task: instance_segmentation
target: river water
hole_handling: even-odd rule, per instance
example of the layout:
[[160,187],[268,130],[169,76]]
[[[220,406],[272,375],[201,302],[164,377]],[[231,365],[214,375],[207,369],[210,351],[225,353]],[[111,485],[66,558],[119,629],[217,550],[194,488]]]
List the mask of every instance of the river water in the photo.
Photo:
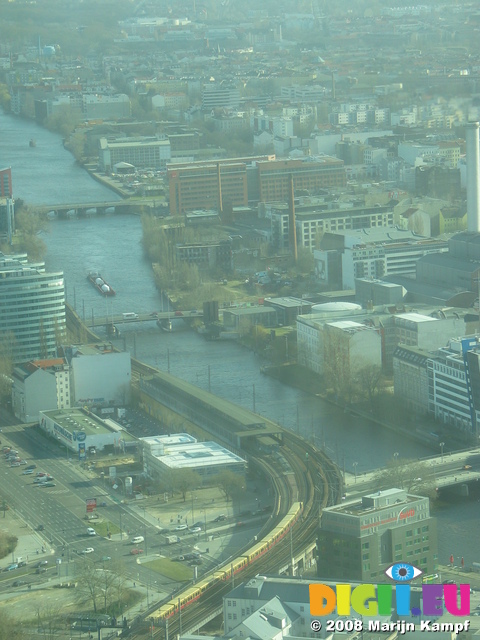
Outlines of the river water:
[[[301,391],[285,385],[260,373],[261,362],[256,355],[232,342],[207,342],[200,336],[189,331],[182,319],[174,320],[171,334],[160,331],[154,322],[120,327],[124,344],[140,360],[154,365],[194,384],[213,392],[259,413],[309,438],[314,438],[340,466],[351,473],[356,462],[358,474],[384,465],[396,451],[404,458],[417,458],[432,454],[431,450],[360,418],[353,418],[336,407]],[[160,296],[153,283],[152,269],[142,253],[140,217],[112,215],[51,221],[43,239],[47,246],[47,270],[64,270],[68,300],[82,317],[117,315],[128,311],[149,312],[161,309]],[[117,200],[118,196],[92,179],[63,147],[60,137],[38,127],[33,123],[0,113],[0,168],[11,165],[14,196],[32,204],[44,204],[107,201]],[[437,510],[435,514],[439,519],[439,561],[446,564],[451,553],[458,557],[464,556],[467,568],[473,561],[480,561],[480,554],[476,545],[480,503],[476,501],[456,501],[447,508]],[[99,271],[118,294],[106,301],[88,282],[85,275],[92,270]],[[38,146],[30,149],[28,141],[35,137]]]

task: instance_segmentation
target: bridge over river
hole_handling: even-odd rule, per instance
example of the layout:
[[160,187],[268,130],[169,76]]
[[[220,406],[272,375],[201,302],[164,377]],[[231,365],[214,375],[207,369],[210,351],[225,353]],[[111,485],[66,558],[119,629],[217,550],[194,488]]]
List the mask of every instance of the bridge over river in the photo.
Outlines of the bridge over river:
[[[176,311],[166,311],[154,312],[146,314],[134,314],[135,317],[124,317],[124,315],[112,315],[100,317],[98,316],[88,318],[86,317],[84,321],[85,325],[92,329],[101,326],[110,326],[112,325],[120,327],[123,325],[147,322],[156,322],[157,320],[166,321],[176,319],[180,319],[189,320],[197,318],[203,318],[203,310],[194,310],[184,311],[178,310]],[[133,315],[129,312],[129,316]]]
[[116,200],[118,201],[106,202],[75,203],[44,205],[34,205],[35,211],[42,217],[56,218],[83,217],[88,217],[96,215],[115,214],[140,214],[146,211],[151,211],[155,209],[155,202],[147,200],[141,202],[128,200]]
[[[448,488],[452,488],[460,495],[465,496],[469,494],[469,483],[480,482],[480,446],[475,446],[468,449],[456,452],[443,453],[439,455],[412,462],[413,466],[423,463],[426,470],[425,477],[413,479],[408,478],[412,484],[411,493],[422,493],[422,486],[429,485],[439,490]],[[348,499],[364,495],[372,491],[378,490],[378,478],[382,473],[383,469],[379,469],[363,474],[357,474],[354,466],[354,473],[345,473],[344,482]],[[408,469],[405,474],[406,479],[408,474]],[[397,463],[402,464],[401,458]]]

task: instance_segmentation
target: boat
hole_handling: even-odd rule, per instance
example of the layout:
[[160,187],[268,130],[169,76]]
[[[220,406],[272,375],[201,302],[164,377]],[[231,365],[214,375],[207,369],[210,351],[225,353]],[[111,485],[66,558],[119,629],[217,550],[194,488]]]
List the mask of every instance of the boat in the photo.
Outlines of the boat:
[[90,272],[87,277],[93,286],[103,295],[108,296],[112,296],[117,295],[115,291],[105,280],[98,272]]
[[29,146],[32,147],[36,147],[36,140],[32,138],[31,138],[29,142]]
[[167,319],[158,319],[157,322],[157,326],[162,330],[166,332],[171,332],[172,330],[172,324],[171,320]]

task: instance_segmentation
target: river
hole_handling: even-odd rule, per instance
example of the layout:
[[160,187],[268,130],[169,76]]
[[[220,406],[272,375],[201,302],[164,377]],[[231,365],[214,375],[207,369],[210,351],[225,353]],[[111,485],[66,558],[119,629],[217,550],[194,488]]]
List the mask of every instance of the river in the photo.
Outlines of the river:
[[[173,319],[173,333],[160,332],[154,322],[120,327],[127,348],[141,360],[165,370],[170,365],[170,373],[206,389],[209,383],[212,392],[257,412],[309,438],[314,437],[317,445],[324,446],[332,459],[351,473],[356,462],[358,474],[384,465],[398,451],[400,458],[418,458],[432,453],[429,449],[360,418],[353,418],[338,408],[262,374],[259,357],[233,342],[207,342],[200,336],[189,331],[182,319]],[[160,297],[153,283],[152,271],[142,252],[140,218],[133,216],[109,216],[51,221],[43,237],[47,247],[46,263],[48,270],[64,270],[68,299],[81,316],[102,316],[130,311],[149,312],[161,309]],[[0,113],[0,167],[11,166],[14,196],[32,204],[78,202],[113,201],[119,197],[92,179],[63,147],[60,137],[31,123]],[[435,512],[439,520],[439,561],[446,564],[451,553],[464,557],[466,566],[480,559],[476,543],[480,502],[475,501],[459,501]],[[87,281],[86,276],[89,270],[98,270],[118,293],[106,302]],[[28,144],[30,138],[36,138],[37,146],[31,149]]]

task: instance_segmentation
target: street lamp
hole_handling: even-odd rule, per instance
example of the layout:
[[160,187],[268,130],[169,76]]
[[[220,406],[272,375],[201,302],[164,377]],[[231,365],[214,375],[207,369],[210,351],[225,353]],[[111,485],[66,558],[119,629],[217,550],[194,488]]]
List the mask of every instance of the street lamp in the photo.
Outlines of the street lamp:
[[445,443],[443,441],[439,443],[441,450],[441,460],[443,463],[444,447]]
[[358,462],[353,462],[353,465],[352,465],[354,469],[355,479],[355,484],[357,480],[357,468]]

